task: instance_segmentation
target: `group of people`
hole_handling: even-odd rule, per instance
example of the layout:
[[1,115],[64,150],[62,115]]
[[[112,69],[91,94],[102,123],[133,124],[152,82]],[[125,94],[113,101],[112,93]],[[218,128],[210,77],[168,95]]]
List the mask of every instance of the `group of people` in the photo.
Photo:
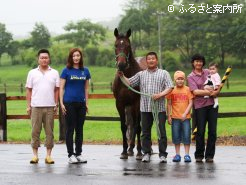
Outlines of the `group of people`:
[[[141,161],[149,163],[151,156],[151,130],[154,120],[152,106],[152,101],[155,102],[157,114],[159,135],[158,142],[160,163],[167,163],[167,153],[166,119],[172,128],[172,140],[175,147],[176,154],[173,159],[173,162],[181,162],[180,148],[180,144],[183,143],[185,149],[184,162],[191,162],[191,158],[189,152],[191,140],[191,127],[190,123],[192,106],[196,117],[197,129],[195,158],[196,162],[201,162],[205,158],[206,162],[212,162],[215,154],[215,148],[217,128],[218,106],[218,102],[216,98],[220,90],[220,78],[217,72],[218,66],[214,63],[209,66],[210,70],[202,68],[206,65],[204,56],[197,54],[192,57],[191,62],[193,71],[187,76],[188,86],[185,85],[186,77],[184,72],[178,70],[174,74],[175,87],[168,71],[158,68],[158,58],[156,52],[150,52],[146,54],[147,69],[139,72],[130,78],[126,78],[123,73],[119,71],[118,75],[124,77],[127,83],[132,87],[136,86],[140,86],[140,92],[144,94],[150,94],[152,97],[141,95],[140,104],[142,134],[141,139],[143,156]],[[33,157],[29,163],[35,164],[39,162],[38,149],[40,146],[40,133],[43,127],[45,131],[46,139],[45,144],[47,151],[45,163],[50,164],[54,164],[51,154],[54,143],[54,137],[53,133],[54,125],[54,116],[57,112],[59,102],[66,124],[66,144],[68,156],[68,163],[85,163],[88,161],[82,156],[83,133],[83,127],[88,106],[88,101],[89,81],[91,77],[89,70],[84,65],[83,56],[81,50],[77,48],[72,48],[69,53],[66,66],[63,70],[60,76],[57,70],[53,69],[49,66],[50,62],[50,52],[46,49],[41,49],[38,53],[38,67],[29,71],[26,84],[27,108],[27,113],[31,116],[32,130],[31,144],[33,151]],[[206,125],[208,122],[208,137],[206,149],[204,140]],[[165,99],[167,99],[167,108],[165,105]]]
[[[88,98],[89,80],[91,77],[88,68],[84,67],[83,56],[81,50],[77,48],[72,48],[69,53],[66,66],[59,77],[58,71],[53,69],[49,66],[50,62],[50,52],[46,49],[41,49],[38,53],[38,67],[29,71],[26,84],[27,94],[27,113],[31,116],[32,128],[31,144],[33,151],[33,157],[30,162],[30,163],[34,164],[39,162],[38,153],[38,149],[40,146],[40,133],[43,127],[45,131],[46,139],[45,144],[47,151],[47,155],[45,159],[45,163],[50,164],[54,164],[54,161],[51,156],[51,152],[54,145],[54,137],[53,133],[54,125],[54,114],[56,114],[58,106],[58,101],[60,98],[60,105],[62,112],[65,116],[66,128],[66,143],[68,155],[68,163],[86,163],[87,161],[82,155],[83,132],[83,128],[86,112],[88,112]],[[74,147],[74,132],[75,134],[75,150]]]
[[[157,106],[159,137],[158,139],[160,163],[167,163],[167,154],[166,150],[167,146],[167,140],[165,123],[167,119],[172,128],[172,140],[175,147],[176,154],[173,159],[173,162],[181,162],[180,148],[180,144],[183,143],[185,149],[184,162],[191,162],[191,158],[189,154],[191,139],[191,128],[190,121],[191,115],[190,113],[193,106],[196,119],[197,129],[195,158],[197,162],[201,162],[205,158],[206,162],[212,162],[215,154],[215,148],[217,128],[218,106],[218,102],[216,98],[220,90],[220,78],[217,72],[217,66],[214,62],[209,65],[209,69],[202,69],[205,65],[205,57],[199,54],[196,54],[192,57],[191,62],[193,71],[187,76],[188,86],[185,85],[186,78],[184,72],[180,71],[176,71],[174,74],[175,87],[173,84],[170,75],[167,71],[158,68],[158,58],[156,52],[150,52],[146,54],[147,69],[139,72],[130,78],[126,78],[123,73],[119,71],[118,75],[123,77],[128,84],[133,87],[138,86],[140,87],[141,97],[140,106],[142,133],[141,138],[142,142],[143,162],[149,162],[151,155],[151,130],[154,120],[153,111],[151,105],[153,100]],[[208,137],[206,149],[205,148],[205,131],[207,122],[208,124]],[[165,99],[167,99],[167,108],[165,108]],[[208,81],[214,81],[213,86]],[[146,96],[146,94],[153,95],[150,97]]]

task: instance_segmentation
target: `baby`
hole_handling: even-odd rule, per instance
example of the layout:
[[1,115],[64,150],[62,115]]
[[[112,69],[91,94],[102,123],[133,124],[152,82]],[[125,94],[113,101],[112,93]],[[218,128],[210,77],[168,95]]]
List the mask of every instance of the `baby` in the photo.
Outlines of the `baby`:
[[[209,66],[210,75],[208,75],[208,77],[204,84],[204,89],[211,89],[211,86],[214,90],[218,89],[221,83],[221,79],[218,73],[218,64],[214,63],[210,63]],[[216,108],[218,105],[218,97],[217,97],[215,98],[214,99],[214,106],[212,107]],[[209,98],[209,96],[204,96],[204,98]]]

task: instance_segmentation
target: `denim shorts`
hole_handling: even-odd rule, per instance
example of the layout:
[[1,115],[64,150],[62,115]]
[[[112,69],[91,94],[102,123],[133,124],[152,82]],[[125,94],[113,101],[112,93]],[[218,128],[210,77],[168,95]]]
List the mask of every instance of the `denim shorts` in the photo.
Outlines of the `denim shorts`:
[[190,144],[191,142],[191,130],[190,119],[185,119],[187,120],[182,121],[179,119],[174,119],[173,117],[172,122],[172,138],[173,144],[179,144],[181,143],[186,144]]

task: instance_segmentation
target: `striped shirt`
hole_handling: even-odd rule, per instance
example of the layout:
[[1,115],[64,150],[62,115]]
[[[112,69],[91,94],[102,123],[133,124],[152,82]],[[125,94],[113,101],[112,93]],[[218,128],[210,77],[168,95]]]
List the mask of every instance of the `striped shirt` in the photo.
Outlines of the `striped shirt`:
[[[140,86],[140,92],[142,93],[151,95],[159,93],[165,90],[166,89],[173,88],[173,85],[172,80],[169,73],[165,70],[159,69],[157,68],[155,71],[151,71],[147,69],[148,70],[141,71],[134,75],[133,77],[129,78],[130,83],[131,87]],[[141,95],[140,104],[140,111],[143,112],[152,112],[151,103],[151,99],[149,96]],[[165,97],[163,97],[155,101],[157,101],[158,108],[158,112],[164,112],[165,110]]]

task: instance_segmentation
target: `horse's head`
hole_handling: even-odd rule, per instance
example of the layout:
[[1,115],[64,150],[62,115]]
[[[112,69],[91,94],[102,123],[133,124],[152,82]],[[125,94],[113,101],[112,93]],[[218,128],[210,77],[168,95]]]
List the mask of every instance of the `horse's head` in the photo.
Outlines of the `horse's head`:
[[129,38],[131,34],[131,29],[128,30],[126,34],[127,35],[119,34],[117,27],[116,29],[115,27],[114,34],[116,38],[115,45],[115,52],[116,58],[115,56],[116,61],[116,65],[118,69],[118,70],[123,71],[129,67],[129,62],[131,51],[131,44]]

